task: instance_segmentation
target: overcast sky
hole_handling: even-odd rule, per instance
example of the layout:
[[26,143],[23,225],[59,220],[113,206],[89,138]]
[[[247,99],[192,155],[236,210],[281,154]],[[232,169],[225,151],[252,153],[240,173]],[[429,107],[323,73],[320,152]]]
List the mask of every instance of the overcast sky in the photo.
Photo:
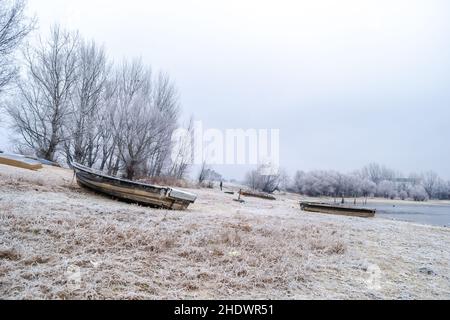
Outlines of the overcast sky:
[[[405,172],[433,169],[445,178],[450,178],[450,8],[449,1],[421,0],[370,1],[362,0],[267,1],[257,0],[150,1],[66,0],[30,0],[29,8],[39,19],[40,32],[47,33],[51,24],[57,22],[105,45],[112,59],[119,61],[124,57],[141,57],[155,69],[167,71],[178,86],[184,115],[188,117],[192,114],[208,128],[273,128],[281,130],[281,163],[291,174],[297,169],[333,169],[348,171],[359,168],[370,162],[379,162]],[[242,170],[221,168],[226,175],[240,177]],[[0,149],[5,142],[4,136],[0,141]]]

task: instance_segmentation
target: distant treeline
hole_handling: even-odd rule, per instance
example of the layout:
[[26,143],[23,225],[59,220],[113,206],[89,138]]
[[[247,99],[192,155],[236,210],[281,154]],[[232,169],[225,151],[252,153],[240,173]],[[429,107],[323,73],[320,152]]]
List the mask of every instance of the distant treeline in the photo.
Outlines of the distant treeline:
[[360,170],[347,174],[334,171],[312,171],[308,172],[298,171],[291,180],[282,172],[276,175],[267,176],[259,172],[259,169],[248,173],[246,179],[246,184],[252,188],[267,192],[284,189],[301,194],[313,197],[320,197],[324,196],[331,197],[380,197],[390,199],[411,199],[417,201],[425,201],[431,199],[436,199],[445,200],[450,199],[450,181],[446,181],[433,172],[427,172],[419,174],[413,173],[406,177],[399,172],[374,163],[367,166]]

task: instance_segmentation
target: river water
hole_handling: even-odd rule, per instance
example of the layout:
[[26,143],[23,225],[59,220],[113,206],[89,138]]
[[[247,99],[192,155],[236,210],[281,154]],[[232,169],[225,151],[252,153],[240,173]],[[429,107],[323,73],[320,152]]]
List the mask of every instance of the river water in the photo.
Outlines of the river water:
[[450,227],[450,205],[434,205],[419,204],[415,205],[409,204],[400,204],[391,205],[393,204],[370,203],[366,207],[377,209],[377,217],[392,219],[402,221],[407,221],[425,224]]

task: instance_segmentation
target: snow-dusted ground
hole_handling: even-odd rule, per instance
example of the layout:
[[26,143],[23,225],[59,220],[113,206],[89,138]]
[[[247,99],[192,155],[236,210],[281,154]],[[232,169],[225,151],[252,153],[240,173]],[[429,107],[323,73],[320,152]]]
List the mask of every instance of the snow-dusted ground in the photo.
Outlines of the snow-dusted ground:
[[450,299],[450,229],[381,219],[362,219],[301,212],[298,205],[299,198],[293,194],[279,195],[276,201],[248,198],[243,205],[233,201],[234,196],[215,190],[189,190],[199,195],[198,201],[185,212],[158,210],[121,203],[81,189],[72,181],[73,175],[69,170],[46,167],[42,171],[34,172],[0,165],[0,299],[20,298],[43,299],[158,299],[199,298],[238,299],[244,298],[295,299],[426,299]]

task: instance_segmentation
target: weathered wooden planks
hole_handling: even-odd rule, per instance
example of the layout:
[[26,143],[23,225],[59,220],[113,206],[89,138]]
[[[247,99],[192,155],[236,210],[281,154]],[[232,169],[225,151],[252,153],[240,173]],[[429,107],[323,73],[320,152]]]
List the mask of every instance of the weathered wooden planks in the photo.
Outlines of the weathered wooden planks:
[[276,198],[272,195],[266,193],[254,191],[246,190],[240,190],[240,195],[250,197],[254,197],[263,199],[268,200],[276,200]]
[[351,207],[339,206],[321,203],[301,202],[300,206],[303,211],[314,212],[328,214],[350,216],[368,218],[375,216],[376,210],[370,209]]
[[43,168],[42,164],[38,161],[26,158],[22,156],[16,155],[11,155],[2,153],[1,155],[0,153],[0,164],[2,164],[30,170],[38,170]]

